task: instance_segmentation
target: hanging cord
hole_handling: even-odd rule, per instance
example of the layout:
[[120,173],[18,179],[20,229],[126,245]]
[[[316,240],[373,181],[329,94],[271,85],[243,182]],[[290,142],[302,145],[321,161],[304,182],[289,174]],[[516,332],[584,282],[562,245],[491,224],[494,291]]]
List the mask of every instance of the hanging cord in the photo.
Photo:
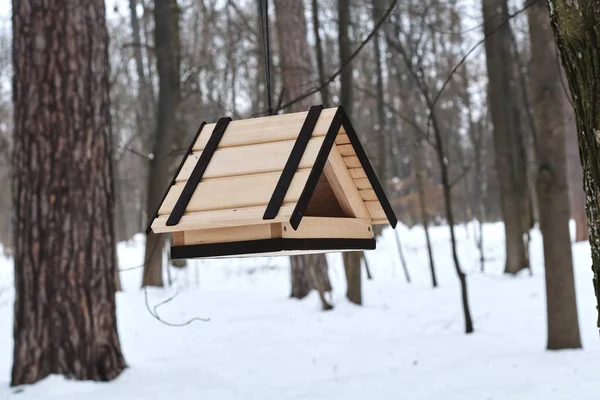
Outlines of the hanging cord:
[[269,28],[268,5],[268,0],[259,0],[259,10],[261,22],[261,35],[262,33],[265,66],[266,88],[267,95],[268,115],[272,115],[273,113],[271,89],[270,58],[270,41]]

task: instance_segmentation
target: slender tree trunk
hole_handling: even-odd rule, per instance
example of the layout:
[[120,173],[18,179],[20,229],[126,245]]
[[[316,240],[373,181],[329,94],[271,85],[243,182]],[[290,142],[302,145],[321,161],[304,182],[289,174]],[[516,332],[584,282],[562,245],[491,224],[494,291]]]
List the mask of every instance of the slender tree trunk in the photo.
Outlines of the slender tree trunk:
[[[154,16],[155,20],[155,49],[159,79],[159,92],[158,111],[155,136],[152,144],[153,156],[150,162],[150,169],[148,189],[147,215],[151,218],[158,206],[163,194],[169,183],[171,175],[170,167],[174,159],[172,153],[176,137],[176,109],[179,97],[179,78],[177,49],[178,35],[174,21],[178,13],[176,2],[169,0],[155,0]],[[166,242],[166,235],[150,233],[146,241],[142,286],[163,286],[162,270],[163,266],[163,252]]]
[[312,10],[313,32],[315,39],[315,45],[317,68],[319,78],[319,82],[322,87],[320,91],[323,106],[326,108],[330,108],[329,97],[329,89],[328,85],[324,85],[326,78],[325,72],[323,51],[320,30],[319,12],[318,5],[318,0],[312,0]]
[[[275,2],[276,20],[276,29],[280,47],[282,81],[285,90],[284,94],[287,101],[292,100],[305,93],[309,88],[306,84],[312,80],[311,56],[307,38],[307,29],[303,2],[292,0],[279,0]],[[331,309],[331,305],[325,300],[324,291],[332,291],[327,270],[327,262],[325,254],[310,255],[296,256],[290,257],[291,273],[291,297],[301,299],[307,296],[311,289],[316,289],[319,293],[322,304],[324,310]],[[314,98],[308,97],[290,107],[289,112],[307,111],[313,104]]]
[[[592,0],[577,2],[562,0],[548,0],[553,30],[572,95],[575,112],[580,155],[583,173],[583,179],[586,197],[586,205],[593,274],[593,283],[598,305],[600,308],[600,283],[597,278],[600,271],[600,136],[600,111],[597,106],[600,102],[600,59],[598,55],[598,38],[597,33],[600,29],[600,1]],[[600,318],[597,325],[600,326]]]
[[543,238],[547,309],[548,349],[581,348],[581,343],[575,289],[569,225],[570,214],[566,171],[565,130],[564,104],[567,99],[560,82],[560,70],[556,67],[548,67],[557,65],[557,57],[553,35],[546,3],[536,1],[528,9],[529,30],[531,49],[531,81],[533,100],[533,107],[537,132],[543,133],[543,140],[537,140],[538,177],[537,181],[540,216],[540,227]]
[[426,196],[424,184],[425,177],[424,168],[422,160],[422,144],[413,149],[413,161],[415,172],[415,178],[417,183],[417,187],[419,200],[419,206],[421,217],[421,222],[422,222],[425,234],[427,247],[432,284],[433,288],[437,287],[437,280],[433,254],[431,241],[429,233],[429,218],[426,207]]
[[401,263],[403,270],[407,283],[411,283],[411,280],[406,261],[402,247],[399,234],[397,230],[394,230],[395,239],[398,250]]
[[523,144],[523,136],[520,124],[520,111],[513,106],[518,103],[517,89],[513,74],[515,62],[512,54],[510,25],[505,23],[508,19],[508,11],[507,0],[482,0],[484,21],[484,30],[487,36],[485,43],[487,67],[489,81],[488,90],[489,106],[492,118],[496,167],[500,188],[500,199],[506,239],[506,258],[505,273],[515,274],[529,266],[525,239],[531,222],[527,177],[527,166]]
[[114,197],[111,158],[112,145],[109,88],[108,37],[103,0],[90,0],[75,7],[68,1],[37,2],[13,0],[13,49],[15,122],[13,164],[13,222],[15,251],[14,351],[11,385],[31,384],[53,374],[59,374],[71,379],[106,381],[116,378],[126,366],[120,347],[115,310],[115,276],[117,267],[114,228]]
[[[347,298],[352,302],[356,304],[362,304],[361,275],[361,255],[357,252],[348,252],[343,254],[343,258],[346,278],[347,282]],[[348,59],[351,52],[351,44],[348,31],[350,23],[350,10],[351,4],[349,0],[338,0],[338,41],[340,57],[340,65]],[[352,77],[352,65],[348,65],[341,71],[340,104],[352,115],[353,106]]]
[[350,302],[359,305],[363,304],[362,303],[361,267],[360,269],[361,261],[361,252],[350,251],[352,252],[344,252],[343,255],[344,268],[347,282],[347,287],[346,296]]

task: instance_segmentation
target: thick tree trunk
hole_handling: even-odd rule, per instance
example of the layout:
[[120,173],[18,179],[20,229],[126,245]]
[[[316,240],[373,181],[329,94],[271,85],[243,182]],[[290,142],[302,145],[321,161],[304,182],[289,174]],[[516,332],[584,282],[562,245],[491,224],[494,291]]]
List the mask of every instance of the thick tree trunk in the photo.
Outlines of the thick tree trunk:
[[537,141],[537,156],[538,164],[537,189],[540,217],[540,227],[543,237],[546,288],[548,339],[547,347],[551,349],[580,348],[581,346],[575,290],[569,224],[570,215],[566,169],[564,104],[567,99],[560,82],[560,69],[547,67],[558,64],[554,39],[546,4],[538,1],[529,6],[528,14],[531,54],[531,82],[536,130],[541,135]]
[[11,386],[33,383],[53,374],[60,374],[73,379],[106,381],[116,378],[126,366],[120,347],[115,310],[115,275],[117,266],[114,230],[114,198],[111,159],[111,122],[109,110],[109,80],[108,37],[103,0],[90,0],[75,7],[68,1],[36,2],[13,0],[13,44],[15,127],[14,137],[13,218],[15,253],[14,353]]
[[[176,139],[176,110],[179,98],[179,54],[177,53],[179,44],[177,26],[174,22],[178,16],[177,3],[172,0],[155,0],[154,16],[155,20],[155,49],[159,79],[159,92],[158,111],[155,136],[152,142],[152,152],[153,156],[150,162],[150,169],[148,187],[147,215],[150,219],[157,208],[171,177],[170,168],[174,160],[172,153]],[[162,270],[163,266],[163,250],[166,243],[166,236],[150,233],[146,241],[144,270],[142,280],[142,286],[163,286]]]
[[[577,137],[577,129],[575,119],[574,111],[569,98],[564,103],[566,124],[565,133],[565,143],[567,163],[567,181],[569,186],[569,190],[571,217],[575,223],[575,242],[586,241],[589,239],[586,213],[585,208],[585,194],[583,184],[583,178],[581,164],[579,154],[579,147]],[[561,85],[568,85],[566,77],[562,80]],[[567,86],[565,90],[569,90]]]
[[500,188],[500,202],[505,227],[506,245],[506,256],[505,273],[516,274],[521,270],[529,267],[525,238],[531,225],[530,202],[528,193],[527,170],[519,112],[513,108],[518,102],[516,83],[513,76],[514,58],[512,54],[510,25],[505,23],[508,19],[508,11],[507,0],[482,0],[485,32],[488,36],[485,42],[487,68],[489,81],[488,88],[489,107],[492,119],[496,167]]
[[[586,206],[593,273],[593,283],[598,305],[600,306],[600,283],[597,278],[600,271],[600,133],[600,111],[597,106],[600,102],[600,58],[598,52],[600,47],[597,34],[600,29],[600,1],[594,0],[576,1],[556,0],[548,0],[552,25],[571,92],[575,111],[580,155],[583,173],[583,179],[586,197]],[[600,326],[600,318],[597,325]]]
[[[303,2],[294,0],[280,0],[275,2],[276,20],[276,27],[280,48],[282,78],[286,101],[292,100],[305,93],[310,88],[306,85],[313,80],[310,49],[308,44],[306,22]],[[317,289],[324,309],[330,309],[331,305],[325,301],[324,291],[331,291],[331,285],[329,281],[325,254],[290,256],[291,274],[291,297],[301,299],[307,296],[311,289]],[[313,105],[314,97],[310,96],[289,107],[290,112],[306,111]]]

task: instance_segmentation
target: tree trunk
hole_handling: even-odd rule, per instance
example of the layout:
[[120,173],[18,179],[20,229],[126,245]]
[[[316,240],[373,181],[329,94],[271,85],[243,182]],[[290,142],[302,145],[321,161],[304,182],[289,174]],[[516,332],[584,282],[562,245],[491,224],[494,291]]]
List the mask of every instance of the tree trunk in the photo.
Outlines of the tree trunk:
[[[350,10],[351,4],[350,0],[338,0],[338,44],[339,48],[340,66],[349,59],[351,52],[351,42],[349,37],[350,15]],[[340,102],[344,107],[349,115],[353,115],[353,93],[352,89],[353,79],[353,72],[352,63],[350,63],[341,70],[340,79]]]
[[[548,0],[554,33],[571,92],[575,111],[580,155],[583,173],[583,179],[586,197],[586,208],[591,252],[594,288],[598,306],[600,306],[600,283],[597,278],[600,271],[600,118],[600,112],[597,106],[600,102],[600,59],[598,55],[598,40],[597,33],[600,29],[600,1],[592,1],[574,2],[562,0]],[[600,318],[597,325],[600,326]]]
[[[179,98],[179,57],[177,53],[179,44],[177,26],[174,22],[179,14],[176,1],[170,0],[155,0],[154,16],[155,20],[155,49],[159,79],[159,92],[158,111],[155,136],[152,142],[152,158],[150,162],[150,169],[148,187],[147,215],[150,219],[156,210],[170,180],[171,174],[170,168],[174,159],[172,153],[176,137],[176,110]],[[150,233],[146,241],[142,286],[164,286],[162,271],[163,267],[163,252],[166,242],[166,235]]]
[[315,46],[317,66],[320,86],[323,86],[320,90],[321,97],[324,108],[330,108],[329,98],[330,100],[329,91],[329,86],[324,84],[326,79],[325,74],[324,60],[321,36],[320,33],[320,24],[319,17],[318,0],[312,0],[312,11],[313,33],[315,37]]
[[[294,0],[280,0],[275,2],[276,20],[276,27],[280,48],[282,79],[285,92],[286,101],[293,100],[306,92],[310,88],[306,85],[313,80],[310,49],[308,44],[306,22],[303,2]],[[317,289],[324,309],[330,309],[331,305],[325,301],[324,291],[332,291],[327,270],[327,262],[325,254],[316,254],[314,255],[290,256],[291,272],[291,297],[301,299],[307,296],[311,289]],[[289,112],[307,111],[315,100],[312,95],[290,106]]]
[[580,348],[581,346],[575,290],[569,224],[570,215],[566,169],[564,104],[567,99],[560,82],[560,69],[548,67],[557,64],[557,58],[554,39],[546,4],[538,1],[529,6],[528,14],[531,54],[531,81],[536,131],[543,134],[543,140],[537,140],[537,155],[538,165],[537,188],[540,217],[540,227],[543,238],[547,309],[548,349]]
[[69,1],[36,2],[13,0],[13,45],[15,128],[14,133],[13,174],[15,299],[14,306],[14,352],[11,385],[31,384],[53,374],[59,374],[71,379],[106,381],[116,378],[126,366],[120,347],[115,310],[115,276],[117,267],[114,231],[114,197],[111,158],[112,145],[109,106],[109,79],[108,38],[103,0],[91,0],[74,7]]
[[344,252],[343,257],[344,267],[347,284],[346,298],[350,301],[358,305],[362,305],[361,270],[361,252],[352,251],[350,252]]
[[[361,254],[358,252],[347,252],[343,254],[344,267],[347,284],[347,298],[352,302],[356,304],[362,304],[361,278]],[[338,14],[339,18],[338,33],[338,41],[340,57],[340,66],[348,59],[351,52],[351,45],[348,32],[350,23],[350,9],[351,5],[349,0],[338,0]],[[352,115],[353,106],[352,87],[352,69],[351,65],[347,65],[341,72],[340,79],[341,83],[340,92],[340,102],[350,115]]]
[[484,23],[484,30],[487,36],[485,42],[487,69],[489,81],[488,90],[489,107],[492,119],[496,167],[500,188],[501,209],[505,227],[506,245],[506,256],[505,273],[516,274],[521,270],[529,267],[525,238],[531,225],[530,202],[528,192],[527,169],[519,111],[513,108],[519,103],[516,83],[513,74],[515,62],[512,54],[510,25],[506,23],[508,16],[507,0],[482,0]]
[[426,208],[426,195],[424,185],[425,175],[421,152],[423,151],[420,141],[418,147],[413,148],[413,159],[415,178],[417,185],[420,212],[421,216],[421,220],[424,229],[426,240],[432,284],[433,288],[437,287],[437,280],[433,254],[431,241],[429,233],[429,217]]
[[[576,125],[574,112],[568,97],[564,103],[566,124],[565,133],[565,143],[567,163],[567,180],[569,187],[569,192],[571,215],[575,223],[575,242],[586,241],[589,239],[586,213],[585,208],[585,194],[583,186],[583,178],[578,146]],[[566,78],[561,82],[561,86],[565,86],[564,90],[568,90]]]

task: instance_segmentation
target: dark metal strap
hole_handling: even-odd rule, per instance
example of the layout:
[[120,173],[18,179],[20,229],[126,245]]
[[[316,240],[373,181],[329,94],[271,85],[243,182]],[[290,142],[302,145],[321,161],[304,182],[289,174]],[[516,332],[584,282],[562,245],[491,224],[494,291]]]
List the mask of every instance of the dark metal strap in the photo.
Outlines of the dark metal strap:
[[335,142],[335,139],[342,124],[339,115],[339,109],[337,110],[333,118],[330,126],[327,132],[323,143],[316,158],[306,183],[295,207],[289,222],[293,229],[297,230],[310,200],[315,190],[332,148]]
[[180,164],[177,169],[164,193],[162,198],[156,207],[156,211],[151,218],[148,223],[146,231],[146,235],[151,234],[151,226],[153,222],[158,216],[158,214],[160,207],[164,201],[171,187],[175,184],[176,178],[179,174],[186,160],[193,150],[193,147],[206,123],[204,120],[200,125],[195,134],[191,142],[182,159]]
[[166,223],[167,226],[177,225],[185,212],[191,198],[202,178],[205,171],[208,166],[213,155],[216,150],[223,135],[232,118],[226,117],[218,120],[211,136],[202,152],[198,161],[172,211]]
[[392,228],[395,228],[397,224],[397,218],[389,201],[373,168],[372,167],[364,149],[361,144],[357,134],[353,127],[347,114],[341,105],[338,110],[341,121],[356,154],[378,199],[385,213]]
[[323,107],[322,105],[312,106],[309,111],[283,170],[263,216],[263,220],[274,219],[277,215],[279,211],[292,180],[298,168],[307,146],[309,142]]
[[207,258],[253,254],[260,256],[260,254],[287,251],[342,251],[365,250],[374,250],[376,247],[376,239],[346,238],[271,238],[245,241],[191,245],[183,246],[172,246],[170,254],[172,259]]

